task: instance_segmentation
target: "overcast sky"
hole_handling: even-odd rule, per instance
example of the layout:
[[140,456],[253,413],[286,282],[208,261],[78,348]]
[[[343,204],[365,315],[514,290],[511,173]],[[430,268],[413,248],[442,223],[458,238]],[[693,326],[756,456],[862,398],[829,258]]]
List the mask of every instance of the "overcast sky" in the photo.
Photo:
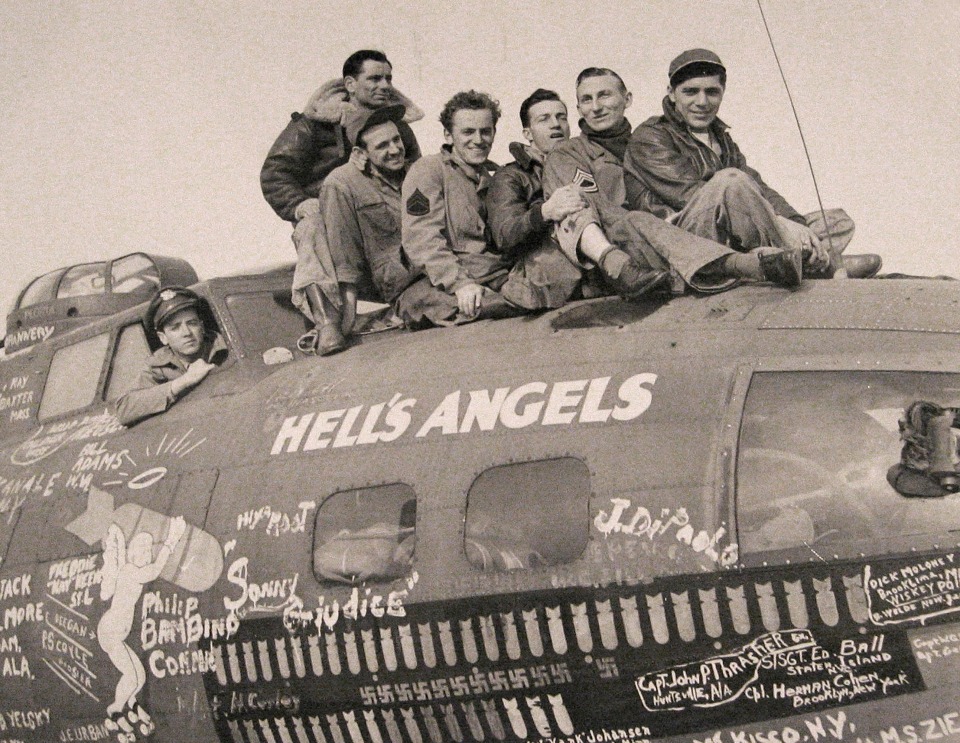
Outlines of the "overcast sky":
[[[802,213],[817,207],[798,132],[754,0],[692,0],[513,2],[262,1],[7,0],[0,4],[0,84],[4,93],[0,124],[0,250],[0,311],[5,311],[29,278],[60,266],[143,250],[187,258],[203,278],[294,258],[289,228],[263,201],[257,177],[265,154],[290,117],[321,82],[338,75],[344,58],[358,47],[383,48],[394,64],[394,83],[428,113],[414,128],[425,153],[440,146],[439,108],[453,92],[472,87],[493,93],[504,107],[493,158],[506,163],[508,142],[519,137],[518,103],[536,87],[552,87],[572,104],[574,76],[586,65],[610,66],[620,72],[635,95],[628,116],[634,125],[659,112],[668,62],[681,50],[701,45],[717,51],[730,71],[721,115],[752,165]],[[960,207],[958,203],[960,3],[955,0],[764,0],[764,6],[799,112],[826,206],[844,206],[858,225],[849,252],[879,252],[887,270],[960,275]]]

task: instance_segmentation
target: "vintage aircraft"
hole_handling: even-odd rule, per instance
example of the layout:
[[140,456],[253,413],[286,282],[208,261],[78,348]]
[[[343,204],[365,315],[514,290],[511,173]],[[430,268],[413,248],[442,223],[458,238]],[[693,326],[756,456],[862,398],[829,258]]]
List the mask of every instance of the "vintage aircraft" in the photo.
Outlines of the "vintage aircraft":
[[[57,291],[65,271],[23,295],[47,300],[16,309],[22,348],[0,361],[0,741],[219,741],[234,743],[433,743],[481,741],[676,741],[706,743],[905,743],[960,740],[960,493],[908,498],[888,484],[887,471],[900,461],[899,417],[914,400],[960,405],[960,283],[919,280],[806,282],[795,294],[760,284],[713,296],[634,305],[610,298],[580,302],[546,314],[429,331],[377,333],[335,358],[304,357],[295,344],[306,325],[289,303],[289,270],[196,283],[230,350],[224,364],[169,411],[127,429],[110,413],[110,403],[132,385],[152,344],[138,303],[113,313],[114,262],[78,272],[96,278],[82,306]],[[159,286],[164,263],[139,254],[136,271],[115,289]],[[61,333],[50,318],[84,316]]]

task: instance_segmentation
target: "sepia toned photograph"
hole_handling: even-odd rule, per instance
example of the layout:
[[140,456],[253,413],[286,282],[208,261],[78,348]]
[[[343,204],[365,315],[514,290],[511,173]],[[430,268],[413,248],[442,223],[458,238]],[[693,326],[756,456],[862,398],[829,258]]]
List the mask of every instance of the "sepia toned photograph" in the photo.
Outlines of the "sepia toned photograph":
[[960,5],[952,0],[699,0],[433,2],[11,0],[0,6],[0,266],[0,699],[0,743],[608,743],[960,743],[960,145]]

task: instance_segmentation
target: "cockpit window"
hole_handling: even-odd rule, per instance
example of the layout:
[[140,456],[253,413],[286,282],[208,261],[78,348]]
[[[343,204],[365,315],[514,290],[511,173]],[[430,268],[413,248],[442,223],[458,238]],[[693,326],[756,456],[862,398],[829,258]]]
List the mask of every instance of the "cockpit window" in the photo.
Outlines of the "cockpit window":
[[42,422],[48,419],[83,408],[94,402],[110,337],[110,333],[102,333],[98,335],[58,349],[53,356],[39,408],[38,419]]
[[297,349],[297,340],[312,326],[306,318],[291,302],[289,289],[281,291],[245,293],[227,296],[226,302],[227,306],[240,334],[244,347],[250,355],[257,356],[269,349],[282,346],[292,352]]
[[73,297],[78,296],[101,294],[106,291],[105,269],[106,271],[106,263],[93,263],[73,266],[66,273],[60,283],[57,293],[57,298]]
[[37,278],[30,284],[24,293],[20,301],[19,308],[26,308],[42,302],[47,302],[53,300],[56,287],[58,281],[63,272],[62,268]]
[[143,327],[139,322],[124,327],[120,332],[114,352],[106,390],[106,400],[109,402],[117,399],[136,386],[140,375],[144,368],[145,361],[150,355],[150,350]]
[[589,531],[590,472],[585,463],[577,458],[559,458],[497,466],[480,473],[468,492],[464,539],[464,549],[469,563],[484,571],[508,571],[569,563],[578,558],[586,548]]
[[160,288],[160,275],[156,266],[145,254],[132,254],[116,260],[112,264],[111,288],[114,293],[148,292]]
[[405,577],[411,573],[416,545],[416,496],[412,487],[401,482],[387,485],[341,491],[327,498],[318,509],[315,524],[313,554],[313,568],[317,579],[328,584],[351,584],[385,582]]
[[906,498],[895,490],[887,480],[888,469],[900,462],[901,446],[898,423],[906,407],[916,400],[929,400],[947,407],[960,405],[960,375],[910,372],[772,372],[755,374],[750,384],[741,429],[736,473],[738,534],[741,555],[763,553],[762,560],[777,559],[769,553],[781,552],[785,559],[809,557],[845,546],[867,555],[899,550],[903,544],[960,530],[960,493],[937,498]]

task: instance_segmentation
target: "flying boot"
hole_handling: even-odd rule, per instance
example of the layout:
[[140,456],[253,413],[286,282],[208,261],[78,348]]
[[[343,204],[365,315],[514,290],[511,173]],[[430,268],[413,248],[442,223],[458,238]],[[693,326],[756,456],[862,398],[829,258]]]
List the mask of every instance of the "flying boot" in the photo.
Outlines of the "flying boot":
[[803,272],[802,253],[800,249],[783,249],[772,252],[761,253],[759,257],[760,270],[764,280],[779,286],[793,290],[800,287],[802,280]]
[[616,293],[624,299],[630,301],[638,299],[668,285],[670,281],[670,272],[666,270],[660,270],[641,267],[634,258],[624,251],[612,245],[601,256],[596,262]]
[[342,324],[341,312],[324,295],[317,284],[310,284],[305,289],[306,298],[316,322],[314,343],[313,348],[318,355],[325,356],[343,351],[348,345],[341,328]]
[[847,273],[847,277],[851,279],[860,279],[871,278],[879,272],[882,266],[882,259],[878,254],[869,254],[842,255],[842,264]]

